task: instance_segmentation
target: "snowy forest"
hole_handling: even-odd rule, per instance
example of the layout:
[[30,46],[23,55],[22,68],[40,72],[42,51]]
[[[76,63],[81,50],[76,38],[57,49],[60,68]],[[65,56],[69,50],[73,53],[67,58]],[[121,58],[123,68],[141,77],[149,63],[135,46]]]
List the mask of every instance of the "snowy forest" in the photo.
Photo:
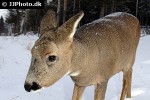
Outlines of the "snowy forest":
[[58,26],[63,24],[65,21],[78,12],[82,10],[84,11],[85,15],[81,22],[80,21],[80,26],[81,26],[92,21],[100,18],[108,14],[115,12],[127,12],[132,14],[138,18],[141,24],[142,29],[143,29],[146,34],[150,34],[150,1],[148,0],[51,0],[49,1],[45,0],[45,9],[8,9],[8,12],[5,19],[1,16],[0,19],[0,35],[6,36],[13,35],[17,35],[29,33],[39,34],[39,28],[40,22],[42,18],[48,9],[52,9],[56,11],[57,13],[57,20]]

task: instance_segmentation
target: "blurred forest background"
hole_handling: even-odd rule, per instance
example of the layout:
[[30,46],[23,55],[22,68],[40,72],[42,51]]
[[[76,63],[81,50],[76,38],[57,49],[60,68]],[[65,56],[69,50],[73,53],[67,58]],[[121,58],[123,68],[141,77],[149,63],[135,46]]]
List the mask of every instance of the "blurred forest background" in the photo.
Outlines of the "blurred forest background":
[[56,11],[57,13],[57,20],[58,26],[62,25],[65,21],[75,14],[82,10],[84,11],[85,15],[81,22],[80,21],[80,26],[93,21],[94,20],[98,19],[108,14],[115,12],[127,12],[132,14],[138,18],[141,24],[141,27],[144,34],[150,34],[150,0],[48,0],[44,0],[45,2],[45,9],[8,9],[8,12],[5,19],[1,16],[0,17],[0,35],[3,36],[7,36],[12,35],[16,36],[22,34],[40,34],[39,31],[40,22],[42,18],[47,11],[48,9],[52,9]]

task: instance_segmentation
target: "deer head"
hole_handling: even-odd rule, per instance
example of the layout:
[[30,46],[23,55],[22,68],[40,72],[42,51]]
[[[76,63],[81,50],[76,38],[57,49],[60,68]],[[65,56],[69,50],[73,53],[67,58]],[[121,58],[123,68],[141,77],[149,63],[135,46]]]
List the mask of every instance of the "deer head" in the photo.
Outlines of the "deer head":
[[32,49],[32,58],[31,63],[26,79],[24,87],[25,87],[26,91],[30,92],[32,90],[37,90],[43,87],[47,87],[53,84],[65,75],[69,73],[71,70],[71,65],[72,51],[72,47],[73,37],[74,35],[79,22],[83,16],[84,15],[83,12],[81,12],[71,18],[61,26],[59,27],[57,27],[56,23],[56,16],[54,11],[53,10],[49,10],[43,18],[40,25],[40,29],[41,35],[39,39],[36,42]]

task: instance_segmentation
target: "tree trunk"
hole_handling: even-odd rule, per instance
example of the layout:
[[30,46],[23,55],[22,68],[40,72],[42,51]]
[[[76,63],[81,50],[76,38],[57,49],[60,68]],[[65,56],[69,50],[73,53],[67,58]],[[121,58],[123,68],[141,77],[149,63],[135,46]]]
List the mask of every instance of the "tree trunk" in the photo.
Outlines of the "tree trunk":
[[148,18],[146,18],[145,27],[146,28],[145,31],[146,29],[146,34],[149,34],[148,29]]
[[79,0],[78,2],[79,6],[78,4],[79,9],[79,13],[81,9],[81,1]]
[[60,5],[61,7],[60,3],[61,5],[61,0],[58,0],[57,11],[57,28],[60,24],[60,20],[59,22],[60,16],[60,7],[61,9]]
[[27,9],[26,8],[25,12],[24,25],[24,34],[28,33],[26,32],[30,30],[27,28],[28,19],[30,17],[28,16],[29,10]]
[[112,3],[111,10],[111,12],[112,14],[115,10],[115,1],[113,0]]
[[100,19],[102,17],[104,17],[105,9],[105,4],[103,3],[101,7],[100,15]]
[[73,14],[75,14],[76,10],[76,0],[74,0],[73,7]]
[[20,33],[19,30],[20,32],[19,27],[20,27],[19,22],[19,18],[20,16],[18,8],[16,11],[17,15],[17,19],[16,26],[16,31],[14,31],[18,34],[20,34]]
[[66,16],[67,6],[67,0],[64,0],[64,7],[63,20],[63,24],[66,20]]
[[138,0],[136,2],[136,18],[138,15]]
[[[81,1],[79,0],[79,13],[81,9]],[[82,23],[82,20],[81,20],[78,25],[80,27]]]
[[107,15],[107,4],[105,4],[104,9],[104,16]]

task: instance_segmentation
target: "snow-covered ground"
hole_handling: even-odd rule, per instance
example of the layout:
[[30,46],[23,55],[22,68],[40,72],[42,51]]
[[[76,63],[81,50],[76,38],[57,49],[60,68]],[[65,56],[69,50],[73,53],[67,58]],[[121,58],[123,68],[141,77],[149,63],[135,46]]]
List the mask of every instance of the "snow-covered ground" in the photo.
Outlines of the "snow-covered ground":
[[[35,92],[27,93],[24,89],[24,83],[28,69],[30,64],[30,60],[31,56],[30,51],[31,48],[34,43],[38,38],[37,36],[22,36],[24,35],[17,37],[10,37],[12,36],[4,37],[0,37],[0,100],[71,100],[72,93],[73,89],[73,83],[69,76],[66,76],[60,80],[52,86],[39,92]],[[132,92],[132,98],[130,99],[124,99],[127,100],[150,100],[150,36],[145,36],[140,39],[140,41],[137,52],[136,60],[133,69],[133,73]],[[121,94],[122,82],[122,73],[120,73],[111,78],[108,85],[108,86],[105,100],[119,100],[120,94]],[[91,87],[86,88],[85,93],[83,97],[83,100],[93,100],[94,90],[94,86],[89,86]]]

